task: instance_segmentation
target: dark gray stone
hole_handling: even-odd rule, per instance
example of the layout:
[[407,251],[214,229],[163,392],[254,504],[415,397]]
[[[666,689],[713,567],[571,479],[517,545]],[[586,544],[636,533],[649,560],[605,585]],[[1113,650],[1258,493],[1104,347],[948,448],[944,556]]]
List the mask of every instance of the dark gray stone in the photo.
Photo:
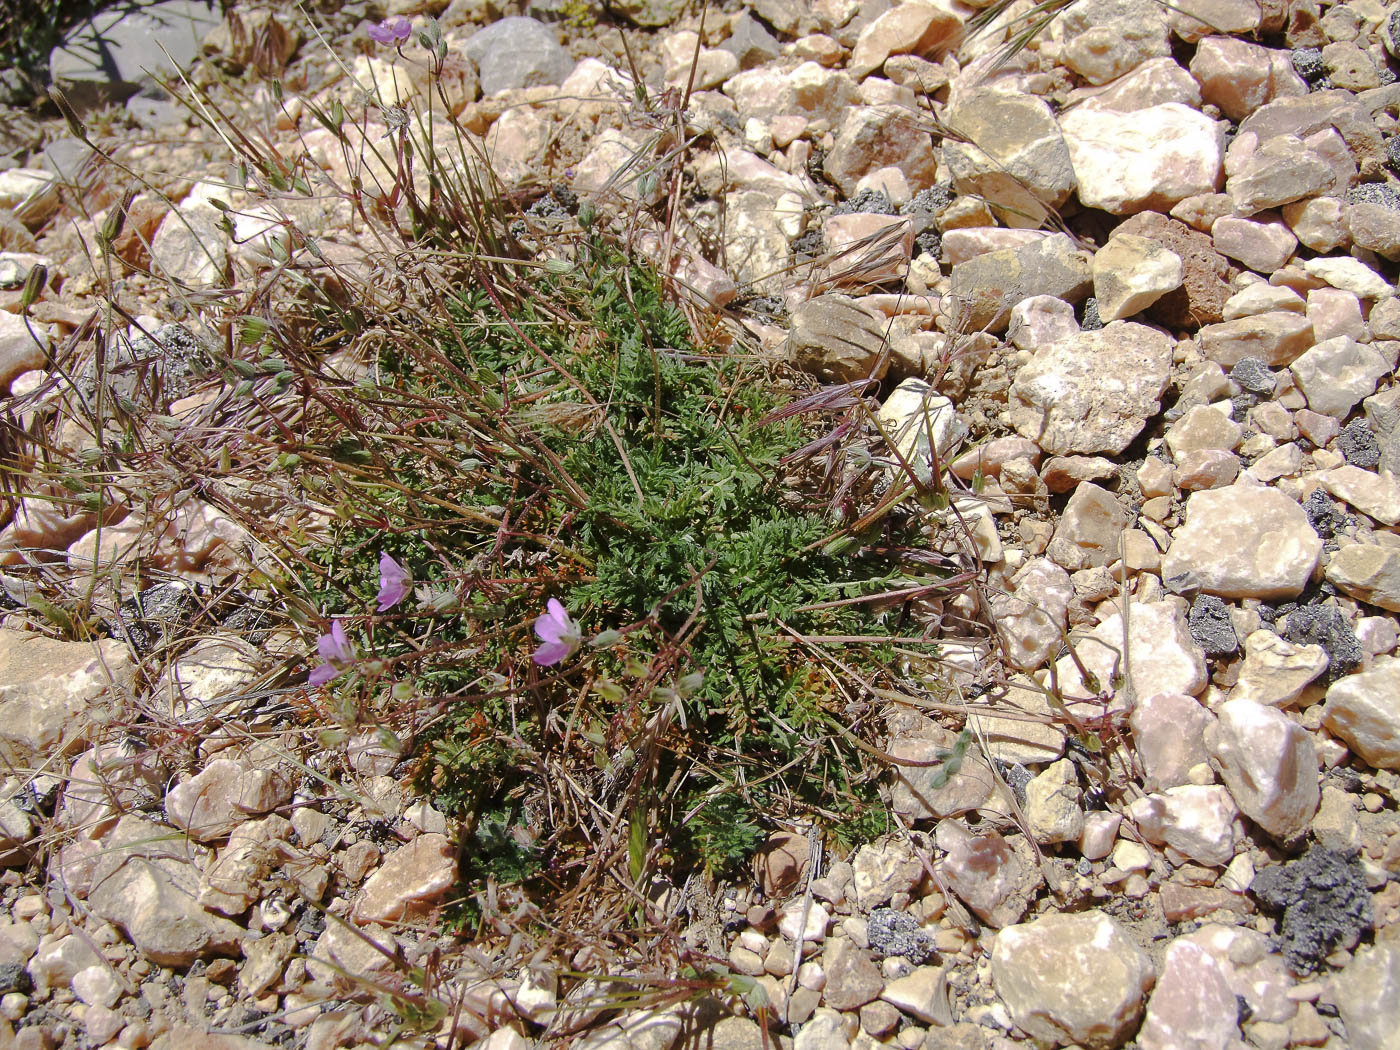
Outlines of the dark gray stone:
[[1084,302],[1082,311],[1081,330],[1098,330],[1104,327],[1099,310],[1099,306],[1096,297],[1090,296]]
[[537,20],[520,16],[512,16],[500,20],[474,33],[463,46],[463,52],[478,65],[482,94],[491,95],[502,90],[561,83],[574,68],[574,61],[558,42],[555,31]]
[[1375,467],[1380,461],[1380,447],[1374,435],[1364,419],[1357,418],[1340,430],[1337,440],[1337,446],[1348,464],[1368,469]]
[[1390,185],[1385,183],[1363,183],[1353,187],[1348,191],[1347,198],[1349,203],[1356,204],[1366,203],[1373,204],[1392,210],[1400,211],[1400,192]]
[[885,192],[877,189],[865,189],[848,200],[840,203],[833,207],[831,215],[839,215],[857,213],[868,213],[888,215],[896,214],[897,210]]
[[868,920],[867,939],[870,949],[881,957],[896,956],[904,957],[915,965],[921,965],[933,959],[936,953],[934,937],[922,929],[917,921],[906,913],[887,907],[872,909]]
[[1320,48],[1306,47],[1294,49],[1291,53],[1291,59],[1293,67],[1300,77],[1310,84],[1326,77],[1326,67]]
[[1238,361],[1229,374],[1230,379],[1239,386],[1242,391],[1258,398],[1271,397],[1275,391],[1276,377],[1263,360],[1257,358],[1247,357]]
[[1315,604],[1300,607],[1289,612],[1283,634],[1287,640],[1300,645],[1316,644],[1322,647],[1329,657],[1329,664],[1326,674],[1328,681],[1334,681],[1346,675],[1361,664],[1364,651],[1346,619],[1338,609],[1331,605]]
[[1329,954],[1341,944],[1349,942],[1373,926],[1372,902],[1360,860],[1314,845],[1301,859],[1258,871],[1251,886],[1252,893],[1267,909],[1283,914],[1278,938],[1290,966],[1298,973],[1309,973],[1317,969]]
[[1324,539],[1330,539],[1348,524],[1348,517],[1340,509],[1337,503],[1329,498],[1323,489],[1314,489],[1312,494],[1303,502],[1302,506],[1313,529]]
[[1239,642],[1229,617],[1229,605],[1217,596],[1201,594],[1195,600],[1188,615],[1188,629],[1193,639],[1208,656],[1221,656],[1238,652]]
[[129,0],[109,7],[77,23],[50,54],[50,72],[54,85],[62,90],[76,109],[85,109],[125,99],[145,85],[154,85],[154,73],[174,73],[170,63],[187,70],[199,56],[203,38],[223,21],[220,6],[215,0],[159,0],[155,3]]

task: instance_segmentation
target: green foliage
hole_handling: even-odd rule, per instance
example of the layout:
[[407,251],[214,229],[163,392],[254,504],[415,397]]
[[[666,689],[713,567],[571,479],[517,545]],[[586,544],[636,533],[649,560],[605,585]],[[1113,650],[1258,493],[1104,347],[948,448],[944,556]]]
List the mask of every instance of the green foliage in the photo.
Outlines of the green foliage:
[[[869,612],[842,601],[911,582],[887,551],[917,538],[890,515],[878,558],[859,543],[832,545],[833,528],[784,465],[811,436],[800,420],[766,421],[785,400],[761,364],[696,350],[684,315],[666,301],[656,276],[592,242],[569,272],[547,271],[505,316],[483,288],[457,291],[429,344],[389,341],[379,355],[380,383],[356,393],[365,427],[330,431],[303,458],[330,464],[313,485],[336,509],[334,539],[307,551],[301,593],[324,617],[370,607],[377,584],[376,558],[385,550],[414,573],[421,596],[379,622],[364,643],[385,669],[382,682],[354,674],[336,683],[344,721],[374,722],[384,712],[383,685],[410,676],[415,695],[436,699],[442,713],[419,741],[422,781],[449,812],[482,814],[463,876],[518,883],[589,848],[557,827],[510,831],[492,816],[553,787],[544,771],[560,764],[600,791],[631,793],[624,845],[634,882],[651,862],[645,831],[661,839],[660,863],[728,872],[747,858],[779,818],[824,813],[849,843],[885,827],[873,784],[881,770],[849,743],[842,706],[804,637],[869,633]],[[594,643],[555,668],[534,667],[531,625],[550,597],[561,600]],[[845,654],[874,678],[894,656],[887,646],[871,644]],[[516,850],[522,833],[541,846]]]
[[708,799],[684,829],[685,838],[701,860],[706,871],[710,875],[729,874],[747,860],[763,841],[766,832],[751,819],[751,811],[737,794],[727,792]]

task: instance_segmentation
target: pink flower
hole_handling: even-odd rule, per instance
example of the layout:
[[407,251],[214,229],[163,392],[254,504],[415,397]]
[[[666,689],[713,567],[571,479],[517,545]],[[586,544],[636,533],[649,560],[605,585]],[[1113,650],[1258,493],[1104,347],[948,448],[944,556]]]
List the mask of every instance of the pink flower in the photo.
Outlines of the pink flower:
[[408,39],[412,31],[410,20],[402,16],[394,18],[387,18],[377,25],[368,26],[367,32],[371,39],[381,44],[400,44]]
[[536,619],[534,631],[544,644],[540,645],[533,655],[534,662],[542,666],[551,666],[561,662],[577,650],[582,641],[580,629],[559,601],[551,598],[547,604],[547,611]]
[[317,644],[318,653],[325,662],[312,670],[308,677],[308,684],[313,687],[318,687],[326,684],[345,672],[356,659],[342,623],[333,619],[330,632],[320,635]]
[[382,613],[393,607],[406,596],[413,582],[412,574],[386,552],[382,552],[379,562],[380,584],[377,596],[378,611]]

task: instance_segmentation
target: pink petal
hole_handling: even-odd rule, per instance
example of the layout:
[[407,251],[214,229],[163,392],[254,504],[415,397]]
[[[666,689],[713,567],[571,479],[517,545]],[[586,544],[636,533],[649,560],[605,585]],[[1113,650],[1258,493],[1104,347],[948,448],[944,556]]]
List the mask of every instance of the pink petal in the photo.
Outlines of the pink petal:
[[566,629],[546,613],[536,619],[534,629],[537,636],[543,641],[550,643],[559,643]]
[[560,662],[566,658],[572,650],[572,646],[566,643],[558,641],[549,641],[537,649],[533,655],[534,662],[541,666],[551,666]]
[[318,666],[311,671],[308,676],[308,685],[314,688],[324,685],[338,677],[341,672],[331,664],[327,663]]

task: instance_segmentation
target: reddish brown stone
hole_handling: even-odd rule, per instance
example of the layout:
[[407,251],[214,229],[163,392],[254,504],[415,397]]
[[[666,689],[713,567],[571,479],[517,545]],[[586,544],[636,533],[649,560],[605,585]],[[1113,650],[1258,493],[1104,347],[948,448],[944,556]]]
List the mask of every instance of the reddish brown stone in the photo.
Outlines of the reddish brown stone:
[[1165,917],[1170,923],[1203,917],[1219,910],[1225,910],[1248,914],[1254,911],[1254,904],[1249,898],[1221,888],[1188,886],[1173,882],[1168,882],[1161,885],[1159,894]]
[[1182,285],[1158,299],[1146,312],[1150,318],[1170,327],[1189,328],[1220,321],[1224,303],[1233,292],[1228,280],[1232,275],[1229,261],[1215,249],[1211,237],[1179,221],[1155,212],[1142,212],[1133,216],[1117,227],[1115,234],[1130,234],[1143,237],[1161,244],[1182,259],[1184,277]]

